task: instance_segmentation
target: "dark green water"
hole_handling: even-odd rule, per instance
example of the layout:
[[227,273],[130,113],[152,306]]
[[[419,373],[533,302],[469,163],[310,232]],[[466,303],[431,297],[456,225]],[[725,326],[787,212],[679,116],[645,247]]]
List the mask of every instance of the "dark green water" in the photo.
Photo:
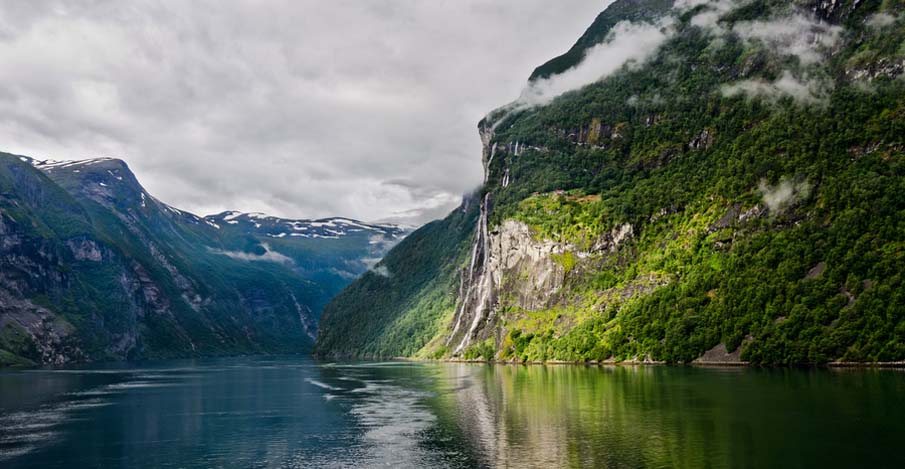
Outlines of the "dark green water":
[[240,358],[138,365],[113,365],[80,369],[0,371],[0,464],[1,468],[152,467],[660,467],[667,468],[778,467],[905,467],[905,373],[893,370],[775,370],[662,367],[531,367],[409,363],[368,363],[349,365],[318,365],[305,358]]

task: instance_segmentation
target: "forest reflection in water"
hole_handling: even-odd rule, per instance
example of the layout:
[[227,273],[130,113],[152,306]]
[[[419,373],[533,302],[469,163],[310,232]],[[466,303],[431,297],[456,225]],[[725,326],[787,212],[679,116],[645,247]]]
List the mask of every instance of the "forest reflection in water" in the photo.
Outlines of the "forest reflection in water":
[[484,366],[454,364],[442,366],[446,389],[437,393],[436,412],[460,429],[477,458],[484,464],[497,466],[540,465],[551,467],[769,467],[900,467],[905,460],[896,447],[905,439],[905,408],[900,397],[905,396],[905,374],[891,370],[823,370],[620,366],[612,367],[550,366]]
[[317,363],[305,357],[243,357],[223,359],[185,360],[152,364],[108,364],[73,368],[0,371],[0,464],[6,469],[25,467],[376,467],[686,467],[905,467],[905,457],[898,447],[905,438],[905,373],[895,370],[707,368],[656,366],[527,366],[429,362]]

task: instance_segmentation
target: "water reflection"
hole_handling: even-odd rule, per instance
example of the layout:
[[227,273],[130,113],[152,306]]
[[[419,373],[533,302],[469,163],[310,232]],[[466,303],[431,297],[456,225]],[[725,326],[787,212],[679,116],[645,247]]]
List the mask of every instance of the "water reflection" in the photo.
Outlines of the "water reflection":
[[609,368],[494,366],[450,365],[443,369],[451,384],[450,391],[438,395],[437,406],[450,423],[463,431],[469,444],[477,448],[483,465],[515,468],[524,465],[553,467],[815,467],[900,467],[905,460],[896,448],[905,435],[905,407],[901,404],[905,383],[902,373],[872,370],[844,373],[825,371],[673,368],[663,367],[613,367]]
[[900,441],[905,441],[905,373],[883,370],[775,370],[650,367],[497,366],[433,363],[371,363],[318,365],[303,357],[174,362],[142,367],[118,365],[103,369],[0,371],[0,466],[5,467],[448,467],[905,467]]

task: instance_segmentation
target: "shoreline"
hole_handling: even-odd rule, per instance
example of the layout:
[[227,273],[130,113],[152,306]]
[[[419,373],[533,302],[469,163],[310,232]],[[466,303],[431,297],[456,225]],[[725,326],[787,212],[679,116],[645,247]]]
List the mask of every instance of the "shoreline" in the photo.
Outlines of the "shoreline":
[[875,362],[830,362],[821,364],[759,365],[744,361],[696,361],[688,363],[670,363],[663,361],[592,361],[588,362],[566,361],[557,360],[520,362],[514,361],[490,361],[477,359],[471,360],[458,358],[442,359],[428,359],[409,357],[393,357],[388,360],[428,363],[454,363],[475,364],[541,366],[549,365],[558,366],[608,367],[613,366],[668,366],[710,368],[808,368],[843,369],[847,368],[856,369],[905,369],[905,361]]
[[1,366],[0,371],[39,369],[59,369],[84,368],[96,365],[108,366],[118,364],[150,364],[176,360],[188,360],[248,357],[305,357],[319,363],[363,361],[391,361],[425,363],[446,363],[479,364],[518,366],[565,366],[606,367],[623,366],[627,367],[648,366],[667,366],[709,368],[785,368],[864,369],[905,369],[905,361],[871,362],[843,362],[837,361],[820,364],[806,364],[761,365],[743,361],[704,361],[698,360],[688,363],[671,363],[663,361],[645,360],[634,360],[618,361],[612,360],[583,362],[558,360],[525,362],[455,358],[437,359],[410,357],[335,357],[325,358],[303,353],[301,354],[237,354],[128,361],[109,361],[75,362],[62,365],[51,365]]

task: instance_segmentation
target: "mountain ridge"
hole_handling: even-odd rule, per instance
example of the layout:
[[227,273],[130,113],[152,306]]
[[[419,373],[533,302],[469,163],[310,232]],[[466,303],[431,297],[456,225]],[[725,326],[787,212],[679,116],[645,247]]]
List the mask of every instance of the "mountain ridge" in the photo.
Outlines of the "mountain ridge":
[[408,233],[405,228],[326,220],[304,221],[266,217],[265,222],[306,231],[333,230],[328,236],[271,238],[249,226],[216,226],[217,215],[201,217],[160,202],[144,189],[124,161],[111,158],[65,161],[36,160],[22,155],[2,154],[0,158],[0,232],[4,237],[0,250],[0,358],[3,364],[61,364],[69,362],[252,353],[299,353],[311,349],[321,307],[337,290],[372,266],[388,248]]

